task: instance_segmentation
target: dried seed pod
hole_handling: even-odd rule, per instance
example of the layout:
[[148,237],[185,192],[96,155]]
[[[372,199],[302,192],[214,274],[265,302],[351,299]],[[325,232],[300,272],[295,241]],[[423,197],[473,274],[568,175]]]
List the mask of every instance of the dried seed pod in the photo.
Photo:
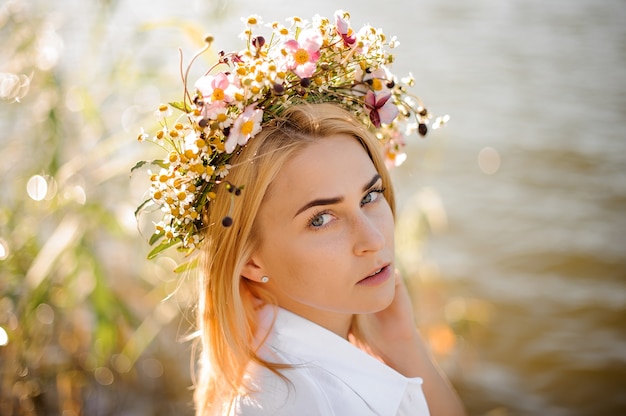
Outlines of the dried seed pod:
[[265,38],[262,36],[257,36],[252,39],[252,45],[257,49],[258,49],[262,48],[265,43]]

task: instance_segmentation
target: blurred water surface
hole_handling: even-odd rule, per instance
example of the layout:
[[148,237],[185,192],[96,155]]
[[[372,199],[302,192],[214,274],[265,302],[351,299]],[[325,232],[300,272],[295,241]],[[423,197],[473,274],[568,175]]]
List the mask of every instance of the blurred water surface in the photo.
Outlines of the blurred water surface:
[[[171,2],[119,1],[111,32],[111,51],[125,50],[124,38],[143,36],[151,47],[160,46],[160,54],[137,47],[135,59],[153,59],[153,71],[177,71],[177,46],[183,46],[190,57],[191,45],[172,45],[168,39],[176,24],[138,35],[134,32],[140,23],[164,22],[171,18],[192,21],[215,35],[217,47],[230,50],[240,47],[236,35],[243,29],[239,17],[255,13],[270,21],[294,15],[309,17],[316,13],[328,16],[338,7],[351,11],[354,27],[371,22],[400,40],[394,72],[400,75],[413,71],[417,78],[417,91],[435,114],[450,113],[451,123],[428,138],[409,143],[409,161],[394,173],[401,207],[409,216],[421,194],[443,205],[445,213],[420,255],[436,269],[435,277],[446,289],[441,306],[460,336],[451,375],[472,415],[626,415],[626,340],[623,324],[626,310],[626,140],[626,8],[622,0],[552,0],[472,1],[434,0],[379,2],[368,0],[297,2],[272,1],[188,2],[182,7]],[[78,56],[80,49],[89,47],[89,39],[79,36],[82,31],[80,15],[92,11],[85,2],[70,1],[53,6],[67,19],[66,30],[78,36],[65,37],[68,65],[85,65]],[[221,20],[203,19],[217,10]],[[473,305],[481,305],[479,316],[472,316]]]

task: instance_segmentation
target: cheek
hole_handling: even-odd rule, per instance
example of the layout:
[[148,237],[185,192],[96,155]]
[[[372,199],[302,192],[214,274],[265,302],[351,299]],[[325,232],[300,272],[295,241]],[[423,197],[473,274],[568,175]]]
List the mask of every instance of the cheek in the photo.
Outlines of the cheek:
[[393,244],[395,236],[395,221],[393,217],[393,215],[390,209],[389,208],[389,212],[385,225],[385,234],[393,246]]
[[336,238],[321,238],[318,236],[311,236],[311,238],[292,240],[285,249],[289,256],[285,256],[284,260],[299,268],[298,271],[307,273],[308,269],[313,270],[320,270],[336,263],[343,253],[343,249],[341,246],[341,240]]
[[389,205],[385,201],[385,203],[381,205],[376,215],[376,219],[380,232],[384,235],[387,240],[393,242],[395,230],[395,223],[394,219],[393,214]]
[[281,277],[302,283],[319,278],[322,275],[328,275],[330,270],[341,267],[341,259],[345,257],[345,248],[341,246],[341,239],[335,238],[323,238],[317,235],[311,235],[310,238],[301,238],[285,239],[275,244],[267,244],[273,248],[265,251],[268,268],[272,270]]

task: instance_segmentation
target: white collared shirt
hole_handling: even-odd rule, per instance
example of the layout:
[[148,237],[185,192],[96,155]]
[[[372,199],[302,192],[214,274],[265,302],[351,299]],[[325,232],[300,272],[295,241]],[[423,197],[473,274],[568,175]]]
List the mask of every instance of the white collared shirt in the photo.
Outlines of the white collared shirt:
[[293,367],[281,371],[288,381],[255,362],[249,366],[246,376],[248,391],[237,398],[231,414],[239,416],[265,415],[288,416],[364,416],[368,415],[387,416],[428,416],[429,412],[423,391],[421,378],[407,378],[369,355],[336,334],[312,322],[281,308],[265,307],[261,312],[261,325],[267,328],[271,325],[275,309],[277,313],[274,326],[259,353],[262,358],[271,362],[288,364]]

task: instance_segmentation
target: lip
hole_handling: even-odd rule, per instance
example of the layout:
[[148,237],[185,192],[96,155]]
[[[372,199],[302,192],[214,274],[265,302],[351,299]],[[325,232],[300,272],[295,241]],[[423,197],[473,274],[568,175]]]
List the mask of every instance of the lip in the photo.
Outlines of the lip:
[[357,282],[357,285],[366,286],[377,286],[383,283],[389,279],[392,275],[392,271],[391,264],[387,264],[371,271],[370,274],[374,273],[380,269],[379,272],[373,275],[369,275]]

